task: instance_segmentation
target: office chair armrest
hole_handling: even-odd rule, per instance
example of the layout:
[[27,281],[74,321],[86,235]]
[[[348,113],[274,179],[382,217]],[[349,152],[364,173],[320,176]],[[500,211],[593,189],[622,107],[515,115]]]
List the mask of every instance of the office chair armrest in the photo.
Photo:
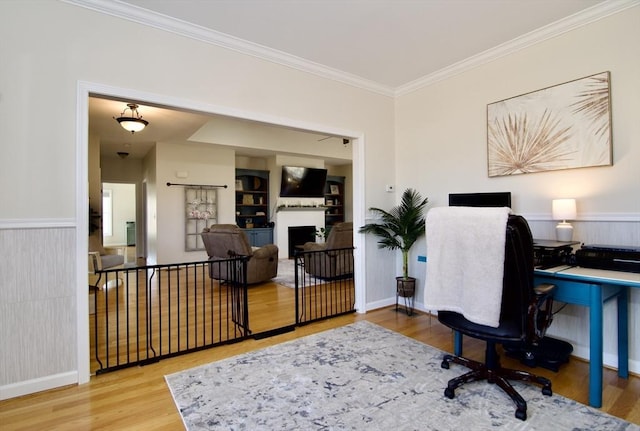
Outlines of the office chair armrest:
[[535,345],[544,337],[546,330],[552,322],[553,318],[552,306],[553,304],[553,296],[552,294],[556,287],[554,284],[544,283],[534,287],[534,295],[528,309],[528,326],[530,330],[528,336],[530,344]]
[[546,296],[551,294],[556,287],[554,284],[544,283],[534,287],[534,291],[538,299],[542,296]]

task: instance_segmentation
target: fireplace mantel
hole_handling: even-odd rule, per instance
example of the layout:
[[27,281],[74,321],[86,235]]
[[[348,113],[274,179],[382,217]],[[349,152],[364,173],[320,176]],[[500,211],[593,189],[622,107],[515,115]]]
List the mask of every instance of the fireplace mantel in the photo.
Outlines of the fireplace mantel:
[[277,212],[286,211],[323,211],[323,212],[327,210],[327,207],[323,206],[282,206],[277,209]]

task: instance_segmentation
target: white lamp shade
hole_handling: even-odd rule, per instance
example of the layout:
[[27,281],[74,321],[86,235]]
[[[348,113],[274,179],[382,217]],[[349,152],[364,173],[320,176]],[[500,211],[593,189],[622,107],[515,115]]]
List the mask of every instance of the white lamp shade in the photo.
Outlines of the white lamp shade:
[[552,202],[552,215],[553,219],[558,220],[574,220],[577,214],[576,207],[576,199],[554,199]]
[[121,117],[117,119],[121,126],[126,130],[133,133],[138,132],[144,129],[148,123],[143,120],[135,118],[129,118]]

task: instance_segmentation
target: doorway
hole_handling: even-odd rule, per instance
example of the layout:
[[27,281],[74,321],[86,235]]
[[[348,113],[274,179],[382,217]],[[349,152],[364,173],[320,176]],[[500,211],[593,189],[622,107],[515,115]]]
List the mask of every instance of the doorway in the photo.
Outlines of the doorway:
[[136,201],[136,185],[129,183],[114,183],[104,182],[102,185],[102,211],[103,233],[103,245],[106,247],[126,247],[125,259],[125,263],[134,262],[137,255],[136,250]]
[[[88,229],[86,215],[88,208],[87,197],[89,174],[88,146],[89,140],[87,115],[90,97],[101,97],[113,100],[138,100],[151,105],[168,107],[179,112],[201,113],[205,115],[221,115],[277,127],[335,136],[349,137],[352,144],[352,151],[353,176],[352,189],[360,192],[353,194],[353,221],[357,224],[363,224],[365,220],[364,197],[364,133],[327,126],[311,131],[307,122],[281,118],[264,114],[198,103],[188,100],[184,100],[126,89],[109,87],[103,85],[81,82],[78,88],[78,101],[77,110],[78,132],[77,146],[79,157],[77,176],[77,199],[78,203],[76,215],[78,229]],[[77,317],[78,343],[78,372],[80,384],[89,380],[89,365],[87,359],[89,355],[88,334],[88,305],[86,299],[85,282],[80,282],[78,288],[78,313]],[[364,253],[358,250],[364,250],[363,239],[356,236],[354,245],[356,246],[355,260],[356,276],[356,311],[365,312],[364,280]],[[86,239],[79,239],[77,251],[78,274],[86,274],[86,255]],[[143,205],[151,198],[145,196]]]

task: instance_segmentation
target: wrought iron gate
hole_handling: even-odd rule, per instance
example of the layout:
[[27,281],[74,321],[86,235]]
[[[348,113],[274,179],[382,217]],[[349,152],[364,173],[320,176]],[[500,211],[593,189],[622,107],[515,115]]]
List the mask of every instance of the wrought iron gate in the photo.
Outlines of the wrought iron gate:
[[[91,339],[93,355],[91,369],[98,374],[127,367],[155,362],[161,359],[243,340],[252,335],[249,325],[249,309],[246,279],[247,257],[240,256],[228,259],[164,265],[137,266],[125,264],[122,268],[99,271],[100,280],[95,284],[103,288],[93,291],[91,327],[92,335]],[[295,326],[356,311],[353,272],[353,247],[340,250],[300,252],[295,255]],[[294,328],[289,326],[254,335],[259,338]]]
[[[100,271],[97,286],[104,286],[93,293],[91,326],[94,357],[91,368],[98,374],[134,365],[155,362],[163,358],[170,357],[244,339],[250,335],[248,309],[246,277],[246,257],[237,257],[229,259],[164,265],[136,266],[126,265],[122,268]],[[224,279],[211,278],[215,274],[224,274]]]

